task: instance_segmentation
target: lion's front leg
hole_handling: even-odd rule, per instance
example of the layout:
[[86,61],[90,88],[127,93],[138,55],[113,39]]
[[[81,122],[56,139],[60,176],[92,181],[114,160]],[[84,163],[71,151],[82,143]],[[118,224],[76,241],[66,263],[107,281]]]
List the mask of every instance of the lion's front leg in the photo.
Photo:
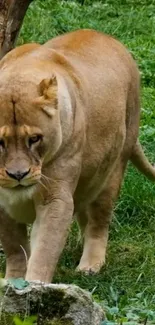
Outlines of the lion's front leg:
[[52,198],[50,203],[39,206],[36,208],[37,216],[32,233],[31,246],[32,250],[28,265],[26,277],[26,281],[31,281],[40,280],[38,281],[49,283],[53,277],[56,266],[61,253],[64,247],[69,227],[71,223],[73,212],[73,202],[72,197],[69,193],[65,193],[65,197],[61,197]]
[[29,246],[27,236],[27,232],[26,225],[18,223],[14,220],[8,217],[8,215],[2,210],[0,210],[0,240],[2,244],[4,251],[6,255],[6,273],[5,277],[6,279],[11,278],[17,278],[22,277],[24,278],[26,273],[27,261],[29,257]]

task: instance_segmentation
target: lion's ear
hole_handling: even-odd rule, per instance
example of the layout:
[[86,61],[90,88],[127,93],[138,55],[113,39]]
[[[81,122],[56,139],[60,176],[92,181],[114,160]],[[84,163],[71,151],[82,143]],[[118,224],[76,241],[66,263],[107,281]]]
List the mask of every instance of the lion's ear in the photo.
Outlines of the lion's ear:
[[42,97],[43,95],[45,99],[48,100],[52,99],[56,94],[57,90],[57,81],[56,76],[53,76],[53,78],[45,79],[43,79],[39,85],[39,92]]
[[41,107],[45,113],[51,117],[54,115],[57,109],[58,105],[58,100],[57,96],[58,88],[56,76],[52,76],[54,77],[47,79],[43,79],[40,83],[38,87],[38,90],[40,97],[35,100],[35,103],[41,106]]

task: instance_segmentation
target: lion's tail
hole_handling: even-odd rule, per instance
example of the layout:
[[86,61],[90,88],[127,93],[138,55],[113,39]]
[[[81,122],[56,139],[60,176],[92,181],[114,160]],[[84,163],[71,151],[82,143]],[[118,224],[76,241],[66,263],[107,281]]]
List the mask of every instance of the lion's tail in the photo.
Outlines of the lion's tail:
[[134,146],[132,154],[130,158],[131,162],[135,165],[138,170],[144,174],[147,178],[155,181],[155,169],[151,164],[145,155],[145,154],[139,141],[138,140],[135,146]]

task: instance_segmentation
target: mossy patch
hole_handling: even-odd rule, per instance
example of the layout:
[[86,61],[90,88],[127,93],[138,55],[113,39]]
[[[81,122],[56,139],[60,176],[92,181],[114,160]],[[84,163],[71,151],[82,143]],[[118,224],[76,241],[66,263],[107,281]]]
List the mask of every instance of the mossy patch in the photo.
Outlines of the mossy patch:
[[0,325],[14,325],[13,319],[14,317],[14,315],[11,315],[7,313],[2,313],[1,317],[0,318]]
[[69,320],[57,320],[59,319],[55,320],[57,319],[54,320],[46,325],[73,325],[73,322]]
[[[38,318],[37,323],[37,325],[73,325],[73,322],[71,320],[55,318],[52,320],[47,319],[42,320]],[[14,325],[15,323],[14,324],[14,319],[15,315],[7,314],[8,313],[3,313],[1,316],[0,321],[0,325]],[[22,321],[26,318],[21,316],[23,315],[18,315],[18,316],[22,323]],[[29,324],[31,325],[31,323]]]
[[[17,294],[17,302],[16,299],[16,293],[13,294],[13,298],[17,304],[17,309],[13,309],[11,313],[7,314],[5,310],[5,303],[2,307],[2,314],[0,321],[0,325],[14,325],[13,318],[17,315],[22,322],[25,318],[25,312],[30,316],[37,315],[37,325],[72,325],[72,322],[63,318],[67,313],[71,305],[76,302],[76,298],[70,295],[66,295],[64,289],[56,289],[58,290],[42,291],[38,292],[38,291],[29,293],[29,302],[27,306],[27,311],[23,310],[20,314],[20,310],[18,310],[18,300],[19,296]],[[26,301],[27,297],[27,293],[24,293],[24,300]],[[4,313],[3,311],[4,307]]]
[[41,293],[40,298],[40,303],[32,297],[30,296],[29,305],[30,314],[33,315],[38,315],[38,317],[39,325],[41,324],[42,325],[42,322],[46,320],[51,320],[54,318],[60,318],[60,319],[68,312],[70,305],[76,302],[76,298],[71,296],[66,296],[65,298],[65,294],[64,290],[60,289],[61,290],[54,290],[49,292],[49,294],[46,292]]

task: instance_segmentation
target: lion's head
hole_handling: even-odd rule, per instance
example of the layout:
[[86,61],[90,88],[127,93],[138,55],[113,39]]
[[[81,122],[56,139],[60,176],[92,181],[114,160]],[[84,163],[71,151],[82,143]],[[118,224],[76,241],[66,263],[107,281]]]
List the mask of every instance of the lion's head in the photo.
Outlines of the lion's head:
[[[62,133],[60,119],[60,114],[58,106],[58,84],[57,77],[52,69],[51,64],[48,60],[41,60],[36,53],[31,55],[20,56],[11,60],[9,56],[1,61],[0,68],[0,158],[0,187],[6,190],[16,191],[35,188],[42,176],[42,168],[43,164],[48,163],[58,150],[62,141]],[[12,51],[18,51],[16,49]]]

